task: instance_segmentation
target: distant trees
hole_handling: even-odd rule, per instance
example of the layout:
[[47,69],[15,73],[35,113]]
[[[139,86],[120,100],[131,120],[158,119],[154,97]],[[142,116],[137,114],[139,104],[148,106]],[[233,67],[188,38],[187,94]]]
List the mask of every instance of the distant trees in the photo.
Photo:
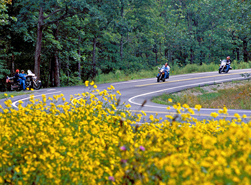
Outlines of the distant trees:
[[80,79],[96,78],[97,73],[107,73],[118,70],[123,70],[127,73],[141,69],[147,69],[168,61],[171,65],[176,64],[182,67],[189,64],[198,64],[216,62],[220,59],[230,55],[232,59],[247,61],[251,60],[250,48],[251,30],[251,23],[250,2],[239,0],[210,0],[206,1],[196,0],[119,0],[73,0],[69,1],[43,0],[17,0],[9,1],[1,0],[0,13],[0,78],[6,73],[13,73],[15,68],[34,69],[35,73],[45,82],[46,86],[57,86],[71,84]]

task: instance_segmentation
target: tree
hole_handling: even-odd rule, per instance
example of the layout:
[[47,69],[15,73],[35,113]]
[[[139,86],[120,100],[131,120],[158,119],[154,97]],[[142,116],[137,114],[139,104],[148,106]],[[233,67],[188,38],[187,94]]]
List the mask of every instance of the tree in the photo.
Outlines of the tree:
[[7,74],[9,74],[10,70],[8,70],[7,66],[7,62],[8,58],[14,59],[12,58],[14,57],[13,55],[9,55],[8,52],[11,40],[10,27],[10,23],[16,21],[16,19],[13,15],[12,17],[8,11],[8,5],[10,5],[12,4],[11,0],[0,0],[0,78],[2,78]]
[[[235,0],[227,10],[233,12],[230,16],[232,18],[228,19],[227,23],[228,27],[227,32],[228,30],[229,35],[234,41],[234,43],[241,47],[242,47],[243,57],[244,61],[247,62],[250,55],[248,51],[248,46],[249,42],[251,39],[251,28],[250,24],[251,20],[251,15],[250,11],[251,5],[249,1],[241,0]],[[238,44],[238,40],[240,40],[241,44]]]
[[[38,0],[29,0],[29,3],[27,3],[27,6],[23,6],[20,12],[21,12],[19,16],[23,22],[27,19],[33,19],[33,21],[37,22],[37,36],[36,41],[35,58],[34,71],[38,78],[40,78],[40,68],[41,52],[42,42],[43,28],[51,24],[54,24],[60,21],[77,14],[84,13],[84,14],[88,12],[87,4],[83,1],[79,0],[72,1],[68,1],[60,2],[55,0],[51,1],[42,0],[36,1]],[[28,13],[28,15],[24,15],[23,11],[24,12]],[[20,3],[25,3],[24,1],[20,1]],[[34,21],[34,17],[35,15],[36,19]],[[32,12],[29,10],[33,10]],[[25,20],[24,17],[26,18]]]

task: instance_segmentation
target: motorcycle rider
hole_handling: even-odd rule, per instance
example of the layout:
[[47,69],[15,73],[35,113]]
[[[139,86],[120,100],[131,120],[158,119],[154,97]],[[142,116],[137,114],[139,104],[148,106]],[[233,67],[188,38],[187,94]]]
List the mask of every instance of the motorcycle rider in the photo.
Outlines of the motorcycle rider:
[[14,76],[14,80],[15,82],[19,82],[19,69],[16,69],[16,72]]
[[[168,63],[164,63],[166,64],[161,68],[164,69],[165,73],[164,78],[166,78],[164,79],[169,78],[170,65],[169,67]],[[160,73],[157,74],[159,75],[155,76],[158,78],[160,75]]]
[[226,67],[227,67],[226,71],[227,71],[231,68],[230,63],[231,65],[231,61],[230,56],[227,56],[226,60],[227,59]]
[[20,77],[19,81],[20,79],[20,84],[24,91],[25,89],[26,91],[25,87],[26,73],[25,75],[24,70],[21,70],[21,74],[19,74],[19,79]]

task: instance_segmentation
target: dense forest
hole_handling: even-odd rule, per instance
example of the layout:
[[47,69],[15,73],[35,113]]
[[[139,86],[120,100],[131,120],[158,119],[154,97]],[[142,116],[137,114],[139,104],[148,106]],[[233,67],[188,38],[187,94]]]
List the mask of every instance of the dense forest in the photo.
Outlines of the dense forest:
[[94,79],[98,73],[107,73],[122,70],[128,73],[135,72],[141,69],[150,69],[154,66],[168,62],[170,66],[175,65],[183,66],[191,64],[215,63],[229,55],[234,60],[247,62],[251,60],[251,49],[250,45],[251,33],[251,0],[0,0],[0,78],[14,73],[16,69],[31,69],[43,81],[43,87],[68,85],[70,79],[74,78],[80,80]]

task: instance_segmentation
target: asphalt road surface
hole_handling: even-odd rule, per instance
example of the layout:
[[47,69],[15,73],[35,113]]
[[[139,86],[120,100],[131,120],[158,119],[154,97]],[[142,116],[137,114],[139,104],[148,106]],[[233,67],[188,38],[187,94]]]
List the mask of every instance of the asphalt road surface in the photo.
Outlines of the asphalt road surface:
[[[142,110],[149,116],[158,113],[158,117],[164,117],[168,114],[175,114],[176,110],[172,108],[169,110],[166,109],[167,105],[161,105],[151,102],[152,97],[160,95],[164,93],[171,93],[180,91],[189,88],[213,84],[221,83],[229,81],[243,80],[246,79],[240,75],[246,73],[251,73],[251,69],[243,69],[241,70],[230,70],[228,74],[224,73],[220,74],[217,71],[211,72],[196,73],[180,75],[171,75],[170,73],[170,78],[163,82],[157,82],[156,78],[151,78],[136,80],[112,83],[102,84],[98,84],[97,86],[99,90],[105,89],[111,85],[115,86],[115,90],[119,90],[121,94],[121,101],[131,105],[131,111],[136,113]],[[75,86],[73,87],[68,87],[50,88],[37,90],[34,94],[35,98],[39,98],[44,93],[47,97],[59,94],[63,94],[68,102],[71,95],[82,93],[89,90],[84,86]],[[246,120],[247,122],[250,118],[251,114],[251,110],[238,110],[228,109],[228,115],[221,115],[214,119],[216,120],[224,117],[230,120],[234,118],[234,113],[237,113],[242,116],[244,114],[248,116]],[[218,109],[208,109],[202,108],[199,112],[194,109],[195,114],[192,116],[198,119],[212,119],[211,115],[210,117],[211,112],[218,112]],[[20,99],[24,102],[29,100],[30,94],[26,95],[18,96],[12,99],[13,106],[16,107]],[[4,106],[4,100],[0,100],[0,104]],[[142,108],[141,105],[146,99],[146,103]],[[143,119],[142,122],[137,124],[143,124]],[[145,118],[148,120],[148,117]]]

